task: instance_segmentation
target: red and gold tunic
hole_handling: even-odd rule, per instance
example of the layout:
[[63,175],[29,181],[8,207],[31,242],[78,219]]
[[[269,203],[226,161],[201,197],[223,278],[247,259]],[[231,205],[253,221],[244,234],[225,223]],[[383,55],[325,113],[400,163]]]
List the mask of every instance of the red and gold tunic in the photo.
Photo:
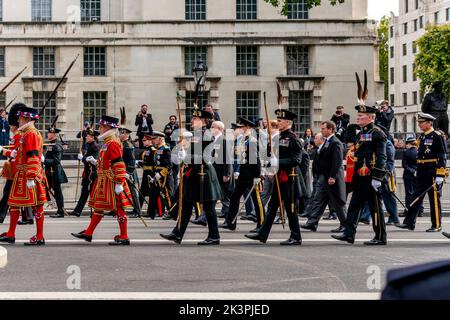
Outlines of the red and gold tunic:
[[[16,160],[14,159],[8,159],[8,160],[4,162],[2,171],[1,176],[8,180],[13,180],[15,175],[17,171]],[[11,156],[11,154],[13,150],[17,150],[18,146],[20,145],[20,141],[22,136],[20,133],[18,133],[14,135],[14,136],[10,141],[10,148],[8,149],[4,149],[2,154],[8,158],[12,157]]]
[[[23,129],[17,150],[17,155],[14,162],[17,169],[9,197],[8,204],[13,207],[31,207],[44,204],[47,200],[46,196],[45,181],[45,175],[42,168],[41,159],[43,152],[43,138],[37,129],[31,124]],[[27,188],[27,180],[33,180],[36,185],[32,188]]]
[[[122,145],[118,138],[114,135],[113,135],[106,138],[101,149],[97,165],[97,178],[91,191],[89,202],[89,207],[93,208],[96,211],[115,211],[121,207],[124,209],[131,209],[132,205],[128,199],[131,199],[131,195],[130,190],[126,181],[126,167],[122,158],[123,152]],[[119,195],[116,195],[115,190],[115,184],[121,184],[124,188],[124,192]]]

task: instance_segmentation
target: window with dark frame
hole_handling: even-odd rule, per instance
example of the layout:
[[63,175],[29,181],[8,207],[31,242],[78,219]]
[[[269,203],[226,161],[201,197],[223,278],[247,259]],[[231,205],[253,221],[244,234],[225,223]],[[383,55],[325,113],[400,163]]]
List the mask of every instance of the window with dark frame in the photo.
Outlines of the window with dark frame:
[[106,76],[106,47],[84,47],[84,76]]
[[83,111],[84,121],[89,121],[93,120],[95,124],[100,120],[101,116],[106,114],[107,110],[107,98],[108,92],[102,91],[84,91],[83,94]]
[[241,117],[249,120],[257,122],[260,116],[260,91],[236,91],[236,122]]
[[3,21],[3,0],[0,0],[0,21]]
[[405,65],[404,64],[402,68],[403,70],[403,83],[406,83],[407,81],[407,66]]
[[407,22],[403,24],[403,28],[404,34],[407,34],[408,32],[408,23]]
[[413,99],[413,104],[416,105],[418,104],[418,95],[417,91],[415,91],[412,93]]
[[312,110],[312,91],[300,91],[290,90],[289,93],[289,111],[294,112],[297,116],[294,122],[293,130],[298,133],[305,132],[306,128],[311,128],[312,124],[311,110]]
[[4,108],[6,105],[6,92],[4,92],[0,94],[0,108]]
[[394,58],[394,48],[392,45],[390,48],[390,58]]
[[239,20],[256,20],[257,18],[257,0],[236,0],[236,19]]
[[402,50],[403,53],[403,56],[406,56],[407,54],[407,44],[406,43],[402,45],[403,52]]
[[33,76],[55,76],[55,47],[33,47]]
[[258,73],[258,46],[236,46],[236,73],[238,76],[245,75],[249,75],[256,76]]
[[392,66],[390,69],[390,83],[391,85],[395,83],[395,74],[394,69]]
[[31,9],[32,19],[30,19],[34,22],[48,22],[52,20],[52,1],[50,0],[31,0]]
[[3,77],[5,76],[5,49],[4,47],[0,47],[0,76]]
[[407,97],[407,93],[403,93],[403,106],[407,106],[408,104]]
[[194,74],[193,73],[193,68],[196,64],[198,60],[199,56],[200,56],[201,61],[207,65],[207,47],[205,46],[187,46],[189,47],[184,47],[184,57],[185,75],[189,76]]
[[81,12],[81,21],[84,22],[90,22],[101,21],[101,0],[81,0],[80,6]]
[[308,19],[309,15],[309,10],[307,4],[305,0],[297,0],[293,1],[291,0],[287,0],[288,7],[288,19],[297,20],[301,20]]
[[420,29],[423,29],[424,27],[424,16],[420,16],[419,19],[419,25]]
[[412,65],[412,77],[413,81],[417,81],[416,69],[416,65],[414,62]]
[[390,96],[390,102],[391,106],[395,106],[395,96],[396,95],[392,94]]
[[[36,127],[39,131],[43,132],[48,129],[56,116],[56,103],[57,93],[56,96],[50,100],[49,105],[45,109],[39,121],[36,122]],[[40,111],[40,110],[45,104],[52,93],[53,92],[41,91],[33,91],[33,101],[32,103],[34,108]]]
[[404,0],[405,4],[405,13],[408,13],[409,11],[409,0]]
[[309,75],[309,48],[306,46],[287,46],[287,75]]
[[206,0],[185,0],[185,19],[188,20],[206,20]]

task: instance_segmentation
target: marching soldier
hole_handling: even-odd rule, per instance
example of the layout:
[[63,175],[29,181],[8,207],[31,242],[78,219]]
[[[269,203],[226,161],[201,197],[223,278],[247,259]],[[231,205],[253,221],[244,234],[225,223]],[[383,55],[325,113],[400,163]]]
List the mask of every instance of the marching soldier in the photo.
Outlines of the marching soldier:
[[200,245],[218,245],[220,242],[216,212],[214,206],[215,202],[222,199],[222,194],[216,173],[211,163],[203,157],[203,152],[213,141],[209,131],[206,131],[207,121],[212,119],[212,114],[204,110],[194,109],[192,119],[192,126],[194,131],[190,148],[190,153],[189,158],[183,148],[179,151],[178,156],[181,160],[185,159],[187,163],[187,171],[185,175],[183,186],[182,211],[181,218],[170,234],[160,234],[161,237],[174,242],[180,244],[190,220],[191,213],[197,201],[200,203],[206,216],[209,231],[207,239],[197,244]]
[[84,170],[82,176],[82,187],[80,197],[74,210],[70,215],[80,217],[87,201],[95,181],[97,177],[97,170],[96,166],[92,163],[87,161],[86,158],[93,157],[96,161],[99,156],[99,147],[97,139],[99,132],[89,128],[85,130],[86,134],[86,143],[87,149],[85,154],[78,154],[78,160],[83,162],[84,166]]
[[292,130],[293,122],[297,116],[292,112],[280,109],[275,112],[278,121],[279,137],[279,149],[278,160],[273,154],[270,163],[271,167],[278,168],[277,173],[279,180],[280,191],[274,186],[268,208],[268,212],[261,227],[257,233],[245,234],[247,238],[265,243],[268,237],[278,210],[280,206],[278,192],[280,192],[284,208],[289,220],[289,226],[291,233],[289,239],[280,243],[282,245],[301,245],[302,241],[297,214],[295,211],[295,206],[298,200],[302,196],[299,178],[299,166],[302,160],[302,146],[296,135]]
[[97,166],[97,177],[90,195],[89,205],[94,211],[89,225],[87,229],[78,233],[71,233],[75,237],[90,242],[95,229],[103,217],[105,212],[115,211],[120,229],[120,234],[114,237],[114,241],[109,243],[109,245],[129,245],[130,243],[127,232],[127,216],[125,210],[132,208],[131,197],[129,187],[126,181],[126,167],[123,161],[123,153],[122,146],[119,140],[116,136],[116,129],[120,127],[118,118],[103,115],[99,123],[100,139],[105,140],[101,149],[98,161],[91,157],[86,158],[87,161]]
[[[47,132],[47,138],[50,145],[46,147],[45,159],[43,163],[44,165],[49,188],[53,190],[55,199],[57,206],[57,210],[56,214],[49,216],[52,218],[64,218],[64,198],[61,187],[61,183],[66,183],[69,181],[61,164],[63,153],[63,147],[60,141],[58,141],[58,136],[61,130],[55,127],[56,122],[58,117],[56,117],[51,126]],[[47,198],[50,199],[49,193],[47,189]]]
[[[154,165],[154,157],[155,149],[152,145],[152,140],[153,134],[147,132],[143,134],[142,139],[142,143],[145,150],[141,156],[143,158],[136,163],[143,168],[142,183],[141,182],[139,201],[142,209],[145,197],[149,197],[150,204],[157,200],[158,198],[152,199],[150,193],[151,175],[152,169]],[[152,217],[151,209],[148,205],[147,212],[148,217]],[[155,215],[153,212],[153,220]]]
[[264,221],[265,213],[260,194],[261,174],[261,164],[258,153],[258,142],[256,135],[252,135],[252,133],[256,133],[255,129],[257,125],[253,122],[246,119],[241,118],[239,122],[243,127],[244,139],[241,140],[243,145],[240,150],[241,150],[240,171],[235,188],[231,196],[229,210],[224,223],[220,227],[225,229],[234,230],[236,229],[236,217],[238,213],[241,198],[246,191],[251,191],[251,197],[254,205],[257,221],[256,229],[251,231],[256,233]]
[[[347,219],[344,226],[344,233],[340,235],[332,235],[333,238],[353,244],[361,211],[368,202],[373,224],[373,229],[375,233],[375,237],[371,240],[364,243],[366,245],[386,245],[387,241],[386,228],[384,216],[381,205],[381,198],[380,189],[387,172],[385,168],[386,166],[386,145],[387,137],[383,130],[378,127],[374,124],[377,108],[365,105],[368,94],[367,87],[363,91],[357,74],[358,86],[358,95],[359,105],[354,108],[357,110],[357,117],[356,122],[361,128],[356,143],[354,156],[356,161],[354,167],[354,172],[352,182],[352,186],[353,194],[348,208]],[[367,79],[366,71],[365,78]]]
[[[22,134],[15,158],[15,163],[17,170],[14,176],[13,183],[8,202],[10,209],[10,226],[8,232],[0,235],[0,242],[14,243],[16,226],[20,216],[20,208],[23,207],[27,208],[31,207],[36,220],[36,227],[37,231],[36,235],[32,237],[28,243],[25,243],[26,246],[38,246],[45,245],[43,230],[44,226],[44,214],[43,205],[46,201],[45,176],[41,163],[41,159],[43,152],[43,139],[41,135],[34,125],[34,121],[40,118],[36,109],[28,107],[22,103],[16,104],[19,125],[19,130]],[[11,158],[14,155],[10,154]]]
[[417,188],[415,188],[413,195],[413,200],[402,224],[397,227],[404,229],[414,230],[417,216],[426,194],[428,193],[430,204],[432,226],[426,232],[438,232],[442,230],[442,218],[440,196],[446,174],[446,147],[443,135],[440,131],[434,130],[432,122],[436,119],[432,115],[420,112],[418,116],[419,127],[423,132],[419,138],[419,144],[417,156]]

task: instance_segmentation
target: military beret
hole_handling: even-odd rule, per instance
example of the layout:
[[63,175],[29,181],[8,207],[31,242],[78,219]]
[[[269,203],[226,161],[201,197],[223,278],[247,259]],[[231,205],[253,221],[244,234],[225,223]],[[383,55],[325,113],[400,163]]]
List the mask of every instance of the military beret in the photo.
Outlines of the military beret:
[[297,118],[297,115],[294,113],[288,110],[284,109],[279,109],[275,111],[275,115],[277,116],[277,119],[287,120],[291,120],[291,121]]

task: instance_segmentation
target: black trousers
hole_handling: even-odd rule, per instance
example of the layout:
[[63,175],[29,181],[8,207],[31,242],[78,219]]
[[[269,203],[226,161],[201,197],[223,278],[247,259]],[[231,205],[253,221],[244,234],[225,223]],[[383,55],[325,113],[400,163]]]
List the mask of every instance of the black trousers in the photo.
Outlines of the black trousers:
[[[208,230],[208,238],[215,239],[219,239],[220,237],[218,227],[217,217],[214,206],[215,201],[208,201],[203,203],[203,210],[207,220]],[[183,238],[185,232],[189,223],[192,212],[197,203],[187,200],[183,199],[183,203],[181,219],[174,228],[172,232],[174,234],[178,237]]]
[[[57,205],[57,214],[64,215],[64,197],[62,191],[61,184],[59,181],[55,181],[56,177],[52,179],[54,180],[53,181],[49,181],[49,187],[53,190],[54,198],[55,201]],[[48,191],[47,192],[47,198],[51,200],[50,195]]]
[[[423,194],[435,181],[435,177],[436,169],[435,165],[426,164],[422,165],[419,164],[417,172],[417,183],[412,198],[412,202],[423,193],[419,200],[411,207],[410,207],[406,216],[403,223],[411,226],[415,225],[417,216],[419,213],[424,200],[426,194]],[[429,198],[430,204],[430,215],[433,228],[440,228],[442,224],[441,204],[440,197],[440,192],[434,187],[427,192]]]
[[[230,198],[230,204],[226,220],[229,225],[236,224],[235,219],[239,212],[240,200],[246,191],[251,189],[253,186],[253,182],[242,182],[238,180],[236,184],[235,188]],[[264,221],[265,211],[262,202],[260,194],[259,186],[255,186],[251,194],[251,197],[254,205],[257,221],[257,227],[260,227]]]
[[86,203],[89,198],[90,192],[93,186],[94,180],[95,182],[95,177],[90,178],[92,179],[84,178],[81,185],[82,186],[81,191],[80,197],[74,210],[74,212],[79,213],[81,214],[84,208]]
[[368,203],[373,223],[372,224],[375,235],[374,239],[382,241],[387,241],[386,226],[385,224],[384,213],[381,206],[381,194],[375,191],[371,184],[372,177],[360,177],[355,174],[354,176],[352,197],[348,209],[344,235],[352,237],[355,237],[357,226],[359,222],[361,212],[364,207]]
[[[269,202],[268,209],[265,219],[258,233],[263,237],[267,239],[269,235],[279,207],[279,201],[277,193],[277,188],[274,188],[272,192],[271,198]],[[290,232],[290,238],[296,240],[301,240],[301,235],[297,213],[293,211],[291,205],[291,201],[282,195],[283,207],[287,216],[289,224]]]

